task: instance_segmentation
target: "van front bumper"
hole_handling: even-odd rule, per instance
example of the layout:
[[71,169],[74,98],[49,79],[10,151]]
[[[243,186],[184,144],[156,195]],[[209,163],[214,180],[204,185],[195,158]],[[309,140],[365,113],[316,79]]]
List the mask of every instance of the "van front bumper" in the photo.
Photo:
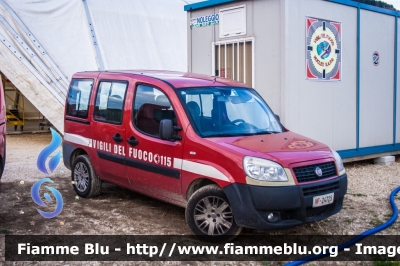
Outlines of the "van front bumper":
[[[227,186],[223,189],[229,200],[236,222],[239,226],[256,229],[272,229],[295,226],[324,219],[338,212],[342,209],[344,196],[347,191],[347,175],[345,174],[337,178],[326,181],[304,185],[281,187],[266,187],[235,183]],[[334,203],[319,207],[313,208],[313,197],[328,194],[334,192]],[[273,222],[268,221],[268,215],[272,213],[279,218]]]

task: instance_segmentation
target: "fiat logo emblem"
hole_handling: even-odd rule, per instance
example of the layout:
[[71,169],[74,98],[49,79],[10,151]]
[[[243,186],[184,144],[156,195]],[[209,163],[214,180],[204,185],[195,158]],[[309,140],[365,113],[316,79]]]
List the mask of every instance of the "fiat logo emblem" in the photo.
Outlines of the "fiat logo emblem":
[[321,177],[323,174],[322,169],[320,167],[316,167],[315,170],[316,175],[319,177]]

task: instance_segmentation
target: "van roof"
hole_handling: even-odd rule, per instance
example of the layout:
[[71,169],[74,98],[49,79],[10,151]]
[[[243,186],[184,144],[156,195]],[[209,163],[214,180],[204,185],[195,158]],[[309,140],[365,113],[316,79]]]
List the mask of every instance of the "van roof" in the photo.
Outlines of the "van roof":
[[[184,72],[173,71],[159,70],[110,70],[106,71],[103,71],[109,74],[126,74],[141,75],[155,78],[166,82],[170,84],[176,88],[189,87],[214,86],[227,86],[244,87],[251,88],[248,85],[234,80],[213,76]],[[102,73],[97,71],[89,71],[85,72],[81,72],[76,74],[83,75],[89,74],[91,77],[92,75]]]

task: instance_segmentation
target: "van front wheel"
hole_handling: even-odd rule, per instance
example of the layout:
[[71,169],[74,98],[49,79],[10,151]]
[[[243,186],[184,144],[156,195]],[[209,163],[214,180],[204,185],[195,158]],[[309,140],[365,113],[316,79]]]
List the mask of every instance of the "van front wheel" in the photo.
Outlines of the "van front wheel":
[[226,196],[221,189],[221,188],[216,185],[207,185],[194,192],[188,202],[186,210],[186,220],[193,233],[208,241],[219,242],[231,240],[241,233],[242,228],[237,225],[235,221],[232,209]]
[[88,197],[93,197],[100,194],[101,181],[96,174],[89,159],[88,155],[80,155],[74,160],[72,169],[71,176],[73,183],[73,187],[76,193],[80,196],[85,198]]

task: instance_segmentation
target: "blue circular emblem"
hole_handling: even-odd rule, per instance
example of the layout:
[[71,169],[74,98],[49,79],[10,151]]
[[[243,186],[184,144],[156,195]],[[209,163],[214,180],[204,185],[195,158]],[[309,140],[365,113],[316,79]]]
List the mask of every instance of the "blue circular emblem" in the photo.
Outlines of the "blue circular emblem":
[[329,43],[325,41],[321,41],[317,46],[317,52],[319,56],[323,59],[325,59],[330,56],[331,51],[331,47]]

